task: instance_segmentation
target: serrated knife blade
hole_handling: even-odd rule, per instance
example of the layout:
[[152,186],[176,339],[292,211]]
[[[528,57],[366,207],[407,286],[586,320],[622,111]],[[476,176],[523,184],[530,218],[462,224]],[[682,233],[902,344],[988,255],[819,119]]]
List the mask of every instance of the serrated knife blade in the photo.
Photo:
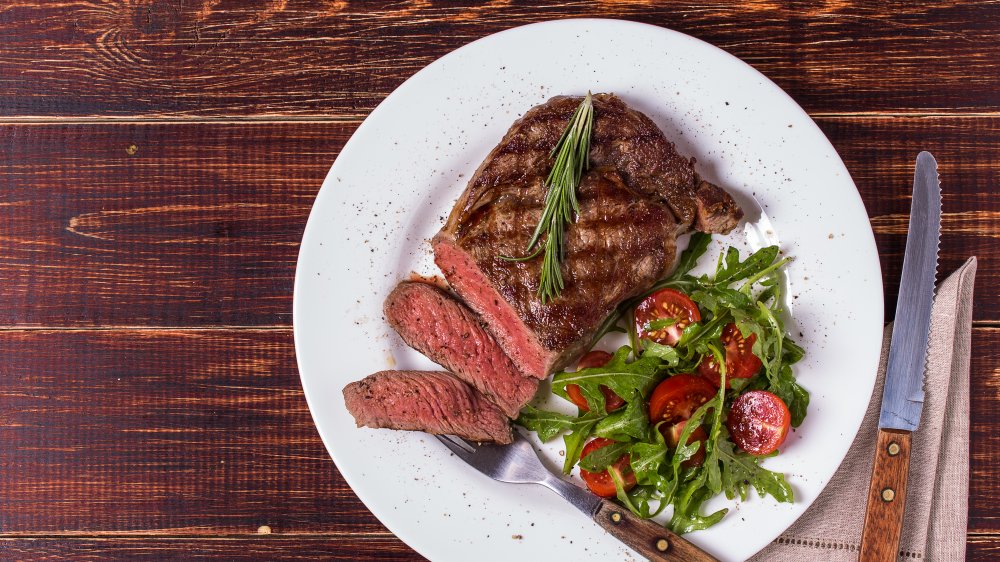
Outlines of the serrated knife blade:
[[941,193],[936,161],[929,152],[920,152],[916,161],[910,217],[894,326],[892,334],[879,420],[879,428],[913,431],[918,427],[924,399],[923,381],[926,364],[931,314],[940,235],[941,207]]
[[866,562],[894,562],[898,559],[899,545],[904,515],[912,433],[919,424],[924,398],[923,384],[926,367],[930,324],[940,233],[941,209],[941,194],[936,161],[930,153],[922,152],[917,156],[910,216],[896,316],[892,334],[880,412],[880,417],[860,549],[860,560]]

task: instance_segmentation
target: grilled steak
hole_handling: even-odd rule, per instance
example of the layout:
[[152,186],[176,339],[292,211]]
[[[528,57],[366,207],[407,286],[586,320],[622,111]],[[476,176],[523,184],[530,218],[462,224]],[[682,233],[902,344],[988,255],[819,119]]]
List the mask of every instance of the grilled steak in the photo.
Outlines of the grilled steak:
[[432,239],[435,260],[454,290],[484,319],[504,350],[524,373],[540,378],[566,365],[582,352],[602,321],[621,301],[644,291],[670,270],[676,254],[675,237],[694,228],[707,232],[729,232],[743,215],[726,191],[696,176],[693,159],[682,158],[652,121],[611,94],[594,95],[594,125],[590,157],[591,169],[583,176],[578,192],[581,208],[576,221],[565,232],[566,255],[562,265],[565,287],[558,298],[544,305],[536,297],[542,256],[526,262],[505,261],[501,256],[522,256],[544,206],[544,181],[552,165],[549,155],[581,98],[557,97],[532,109],[516,122],[472,177],[442,230]]
[[423,431],[434,434],[450,434],[481,442],[488,441],[507,444],[512,442],[512,435],[508,420],[500,410],[467,384],[445,372],[413,371],[382,371],[346,386],[343,391],[346,408],[354,416],[358,427],[382,428]]
[[406,343],[478,390],[500,408],[509,418],[516,418],[521,407],[533,397],[538,386],[538,380],[524,376],[514,365],[474,314],[464,305],[439,288],[423,282],[403,282],[392,291],[384,303],[385,319]]

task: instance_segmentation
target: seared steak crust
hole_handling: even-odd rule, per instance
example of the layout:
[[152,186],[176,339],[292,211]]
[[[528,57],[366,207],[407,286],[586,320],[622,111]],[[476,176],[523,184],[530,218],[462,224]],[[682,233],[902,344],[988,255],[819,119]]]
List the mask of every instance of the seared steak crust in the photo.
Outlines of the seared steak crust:
[[516,418],[521,407],[533,397],[538,386],[538,380],[524,376],[504,353],[491,334],[483,327],[478,318],[463,304],[441,289],[424,282],[402,282],[392,291],[384,303],[384,313],[387,321],[406,343],[474,387],[499,407],[508,417]]
[[482,316],[506,352],[523,372],[540,378],[568,364],[583,350],[602,321],[623,300],[642,292],[667,273],[675,258],[675,236],[694,227],[710,232],[728,232],[742,215],[732,198],[721,189],[696,177],[692,161],[680,156],[652,121],[611,94],[594,95],[595,122],[590,154],[591,170],[585,174],[577,193],[582,207],[576,221],[566,230],[566,255],[562,265],[565,287],[558,299],[543,306],[536,296],[542,257],[524,262],[505,261],[501,256],[522,256],[542,210],[545,193],[544,181],[552,164],[549,154],[580,101],[579,97],[557,97],[528,111],[510,130],[482,164],[433,242],[436,261],[453,288]]
[[424,371],[381,371],[346,386],[343,391],[346,406],[360,427],[423,431],[434,434],[451,434],[475,441],[507,444],[512,442],[512,433],[507,417],[493,404],[484,398],[474,389],[448,373]]

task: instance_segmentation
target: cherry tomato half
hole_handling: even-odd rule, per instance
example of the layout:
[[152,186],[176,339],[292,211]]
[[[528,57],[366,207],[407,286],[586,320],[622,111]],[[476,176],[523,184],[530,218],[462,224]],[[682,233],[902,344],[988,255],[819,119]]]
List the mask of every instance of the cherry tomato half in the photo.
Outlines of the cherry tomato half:
[[649,415],[651,423],[655,424],[662,421],[668,426],[688,419],[697,408],[714,397],[717,391],[703,378],[692,374],[684,373],[675,375],[662,381],[653,391],[649,404]]
[[[605,471],[597,473],[587,471],[581,468],[580,473],[591,492],[601,497],[608,498],[615,497],[617,493],[615,485],[609,470],[614,470],[622,479],[625,491],[631,490],[636,484],[636,478],[631,469],[628,454],[624,454]],[[586,444],[581,453],[581,459],[596,450],[615,443],[615,441],[604,438],[597,438]]]
[[[700,442],[701,444],[698,450],[688,459],[682,462],[680,466],[684,468],[689,468],[702,465],[706,456],[705,448],[708,437],[707,433],[703,427],[699,426],[690,433],[686,444],[691,444],[695,442]],[[672,426],[661,425],[660,429],[664,436],[666,441],[670,447],[677,447],[687,420],[670,425]]]
[[[736,324],[730,323],[725,326],[721,336],[721,340],[725,348],[726,372],[726,387],[731,388],[731,378],[748,378],[754,376],[762,366],[762,361],[751,351],[757,335],[752,333],[747,338],[743,337]],[[698,373],[712,383],[715,387],[719,387],[720,375],[718,366],[713,355],[705,355],[698,367]]]
[[734,403],[728,416],[727,425],[735,444],[748,453],[759,456],[768,454],[774,451],[785,441],[790,425],[790,413],[785,403],[775,394],[761,390],[754,390],[739,396]]
[[[611,360],[612,356],[609,352],[599,351],[592,351],[583,356],[578,363],[577,370],[604,366]],[[599,388],[605,398],[605,409],[609,412],[619,409],[625,404],[624,400],[607,387],[602,384]],[[570,399],[582,412],[590,412],[589,406],[578,385],[572,384],[566,386],[566,390]]]
[[[652,294],[641,302],[635,309],[635,323],[637,334],[640,339],[648,339],[661,344],[673,346],[680,340],[683,330],[692,323],[701,321],[701,316],[698,307],[685,293],[669,288],[664,288]],[[646,328],[650,323],[662,319],[672,319],[675,323],[663,328],[650,330]]]

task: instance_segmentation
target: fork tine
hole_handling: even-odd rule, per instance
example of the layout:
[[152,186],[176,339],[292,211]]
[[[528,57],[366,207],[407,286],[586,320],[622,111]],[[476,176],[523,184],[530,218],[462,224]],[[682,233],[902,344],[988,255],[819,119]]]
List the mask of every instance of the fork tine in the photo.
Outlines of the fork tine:
[[440,435],[435,435],[435,437],[455,454],[467,462],[471,461],[473,453],[461,445],[455,442],[454,440],[465,441],[455,437]]

